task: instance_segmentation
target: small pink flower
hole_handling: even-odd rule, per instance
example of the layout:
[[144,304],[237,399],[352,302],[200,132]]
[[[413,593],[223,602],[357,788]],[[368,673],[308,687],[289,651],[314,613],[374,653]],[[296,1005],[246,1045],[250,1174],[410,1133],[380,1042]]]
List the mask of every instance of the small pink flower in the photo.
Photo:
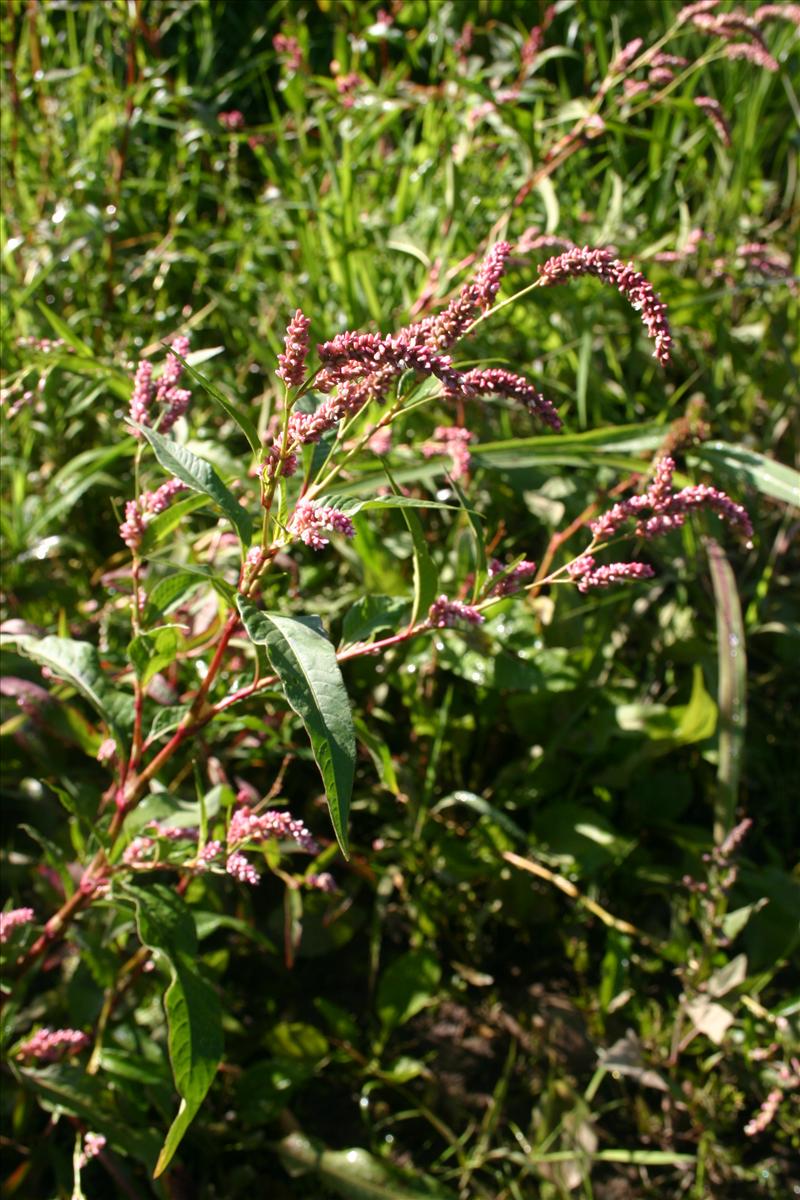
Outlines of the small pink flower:
[[116,751],[116,744],[113,738],[105,738],[98,749],[96,757],[98,762],[103,763],[110,761],[115,757]]

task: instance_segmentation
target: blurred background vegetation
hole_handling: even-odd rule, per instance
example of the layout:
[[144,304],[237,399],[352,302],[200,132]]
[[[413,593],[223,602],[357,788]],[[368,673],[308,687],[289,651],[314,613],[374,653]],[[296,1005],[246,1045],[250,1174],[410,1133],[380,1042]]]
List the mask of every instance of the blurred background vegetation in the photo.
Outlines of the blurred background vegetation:
[[[616,51],[635,36],[655,43],[679,11],[670,1],[521,3],[505,0],[270,3],[214,0],[11,0],[3,6],[3,618],[8,627],[72,633],[108,647],[126,623],[126,564],[117,524],[134,487],[125,417],[135,362],[186,331],[202,371],[266,425],[278,398],[275,364],[289,315],[301,305],[319,342],[345,328],[390,330],[445,301],[496,235],[518,244],[527,230],[618,250],[648,274],[668,305],[677,348],[664,373],[626,305],[590,281],[524,298],[481,326],[461,355],[527,372],[560,407],[566,434],[541,437],[520,414],[498,405],[466,413],[478,440],[468,490],[500,557],[574,554],[555,537],[677,437],[686,476],[713,480],[750,509],[757,533],[753,550],[708,547],[716,522],[694,523],[652,549],[654,584],[584,598],[568,589],[511,602],[485,626],[350,664],[345,675],[364,737],[352,819],[353,862],[335,865],[341,895],[295,898],[275,878],[248,897],[216,880],[192,883],[208,919],[202,961],[227,996],[226,1062],[167,1182],[152,1184],[135,1154],[87,1169],[87,1195],[247,1196],[267,1178],[274,1197],[417,1195],[556,1198],[775,1197],[800,1194],[797,1070],[798,1013],[797,530],[797,429],[798,35],[790,19],[763,26],[778,73],[709,53],[709,38],[687,27],[674,49],[705,64],[656,104],[607,104],[603,129],[525,193],[546,152],[585,112]],[[76,850],[74,829],[41,779],[70,778],[78,796],[97,796],[108,780],[94,758],[101,735],[79,704],[22,715],[13,689],[3,696],[5,861],[3,895],[49,912],[56,894],[36,863]],[[401,523],[392,514],[360,519],[355,553],[302,558],[275,601],[320,614],[333,631],[365,593],[408,594],[411,551]],[[317,832],[326,828],[320,786],[291,720],[265,720],[255,707],[210,730],[198,757],[207,785],[271,787],[291,746],[280,795]],[[126,999],[92,1104],[111,1128],[158,1128],[171,1104],[160,1007],[144,976]],[[30,1093],[4,1093],[10,1153],[3,1195],[70,1195],[71,1118],[85,1115],[74,1096],[43,1097],[62,1121],[45,1123]],[[92,1025],[130,933],[108,930],[99,943],[77,930],[79,956],[65,992],[40,991],[41,1018],[57,1004],[66,1023]],[[246,444],[197,388],[185,436],[230,479],[247,475]],[[401,483],[449,496],[441,462],[421,461],[419,445],[452,411],[410,412],[390,458]],[[451,595],[469,570],[469,536],[461,518],[426,513],[428,544]],[[224,560],[214,525],[195,516],[172,557]],[[524,238],[500,297],[526,286],[548,252],[525,252]],[[727,148],[692,98],[716,97],[732,128]],[[763,242],[785,273],[756,271],[740,247]],[[761,1135],[742,1132],[775,1088],[782,1102]],[[734,855],[719,849],[725,830],[746,816],[754,824]],[[708,236],[694,254],[663,262],[697,228]],[[547,26],[532,65],[524,54],[534,24]],[[206,595],[197,601],[197,630],[215,615]],[[241,111],[240,129],[219,119]]]

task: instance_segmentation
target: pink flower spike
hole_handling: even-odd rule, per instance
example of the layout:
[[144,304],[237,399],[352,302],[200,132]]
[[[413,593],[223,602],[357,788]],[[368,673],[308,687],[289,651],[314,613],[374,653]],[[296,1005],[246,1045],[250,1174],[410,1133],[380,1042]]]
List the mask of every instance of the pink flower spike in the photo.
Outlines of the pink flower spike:
[[303,382],[306,358],[308,353],[310,320],[304,315],[301,309],[297,309],[287,328],[284,346],[284,353],[278,355],[279,367],[276,374],[290,387],[297,387]]
[[228,856],[226,863],[226,872],[240,882],[255,886],[260,883],[260,875],[241,852],[236,851]]
[[23,925],[31,923],[35,917],[34,910],[29,907],[21,907],[0,914],[0,944],[5,943],[9,938],[13,929]]
[[[479,368],[463,373],[462,384],[472,395],[504,395],[523,404],[531,415],[539,418],[548,426],[556,431],[561,429],[562,423],[553,403],[541,395],[527,379],[501,368]],[[454,393],[448,393],[449,397],[453,399]]]
[[780,4],[767,4],[759,7],[753,15],[753,19],[758,23],[775,19],[782,19],[790,21],[800,27],[800,5],[791,3],[782,3]]
[[502,576],[491,588],[489,594],[497,597],[509,595],[518,592],[521,586],[535,574],[537,566],[535,562],[523,560],[510,571],[506,572],[506,568],[500,560],[492,559],[489,565],[489,578],[492,579],[497,576]]
[[289,532],[317,551],[324,549],[329,543],[329,539],[322,535],[322,530],[340,533],[349,538],[355,537],[355,528],[349,516],[334,508],[307,501],[300,501],[297,506],[288,526]]
[[[639,562],[621,562],[595,567],[591,556],[584,556],[584,559],[579,559],[568,568],[569,575],[576,580],[578,591],[584,594],[594,588],[604,588],[616,583],[632,580],[641,580],[653,577],[654,571],[649,565]],[[584,571],[578,571],[579,564],[585,567],[588,561],[593,565]]]
[[716,130],[722,142],[726,147],[730,147],[732,143],[730,127],[718,101],[710,97],[704,96],[699,96],[694,99],[695,106],[701,109],[708,116],[709,120]]
[[439,628],[453,627],[461,621],[474,625],[482,624],[485,619],[477,608],[455,600],[449,600],[446,595],[442,595],[430,606],[427,623],[432,627]]
[[630,264],[625,264],[606,250],[591,249],[587,246],[570,251],[550,259],[537,269],[545,286],[561,285],[574,277],[590,274],[613,286],[624,295],[634,309],[639,312],[648,334],[655,342],[654,356],[663,367],[669,362],[672,339],[666,315],[666,307],[647,279]]
[[39,1062],[54,1062],[66,1055],[81,1052],[90,1042],[90,1038],[83,1032],[70,1028],[52,1030],[48,1028],[42,1028],[21,1045],[17,1053],[17,1058],[33,1060]]

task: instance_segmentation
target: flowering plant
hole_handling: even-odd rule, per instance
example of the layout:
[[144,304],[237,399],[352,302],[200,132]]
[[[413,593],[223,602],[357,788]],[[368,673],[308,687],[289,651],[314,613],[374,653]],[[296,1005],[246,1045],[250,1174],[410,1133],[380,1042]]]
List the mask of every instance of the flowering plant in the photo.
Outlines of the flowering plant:
[[[555,887],[604,928],[602,1017],[624,1008],[634,943],[682,982],[670,1065],[702,1034],[720,1040],[734,1017],[717,999],[742,982],[717,956],[767,900],[727,911],[747,822],[735,825],[744,720],[743,620],[733,568],[715,537],[749,553],[756,539],[741,493],[745,480],[778,502],[791,497],[795,475],[750,447],[713,441],[696,399],[669,424],[660,392],[675,347],[700,338],[680,317],[673,338],[659,280],[683,273],[735,302],[741,284],[796,288],[777,230],[748,224],[733,250],[710,257],[714,235],[682,217],[630,262],[622,227],[560,234],[552,174],[597,152],[641,114],[687,113],[694,145],[713,144],[724,165],[737,135],[715,96],[680,94],[710,62],[778,75],[790,41],[766,41],[764,26],[797,21],[797,5],[765,5],[750,14],[703,0],[679,11],[663,37],[637,37],[607,56],[591,95],[542,123],[515,132],[524,176],[494,198],[500,217],[464,239],[460,264],[437,224],[434,260],[411,241],[396,244],[430,272],[414,305],[352,251],[352,211],[344,207],[347,253],[326,252],[331,274],[362,270],[362,293],[314,275],[313,238],[329,238],[325,197],[353,197],[352,128],[376,98],[359,50],[320,79],[308,30],[287,24],[266,50],[290,112],[275,124],[288,145],[328,147],[331,120],[345,150],[319,186],[320,219],[291,270],[248,294],[258,270],[232,271],[227,377],[236,368],[236,399],[221,389],[211,358],[207,280],[175,283],[176,263],[194,263],[191,236],[171,232],[125,276],[142,334],[171,329],[148,347],[119,320],[134,361],[110,366],[57,312],[53,296],[41,307],[57,338],[20,337],[24,366],[2,397],[24,444],[63,440],[78,466],[55,471],[45,455],[30,479],[49,486],[16,565],[1,635],[12,715],[2,726],[16,750],[14,802],[25,809],[0,919],[6,1071],[51,1121],[73,1125],[72,1179],[97,1158],[125,1191],[119,1153],[179,1182],[178,1149],[204,1104],[230,1114],[237,1144],[273,1121],[292,1126],[285,1104],[328,1065],[356,1064],[366,1083],[357,1108],[369,1111],[373,1086],[428,1085],[430,1054],[382,1061],[391,1034],[433,1002],[443,976],[429,930],[462,922],[466,946],[506,902],[524,871]],[[692,552],[717,612],[716,661],[699,665],[694,625],[677,638],[693,661],[689,704],[657,704],[658,685],[638,674],[647,703],[629,703],[638,665],[621,658],[615,683],[580,728],[601,743],[647,730],[647,750],[607,758],[605,775],[586,770],[599,809],[617,780],[670,748],[699,748],[715,769],[714,850],[683,877],[683,912],[699,927],[702,952],[694,956],[606,910],[593,879],[583,892],[573,845],[590,828],[590,853],[627,863],[631,845],[573,797],[572,745],[563,742],[592,663],[606,680],[629,618],[673,636],[667,590],[682,591]],[[552,6],[521,44],[509,87],[502,49],[487,91],[468,25],[450,47],[461,125],[445,156],[453,174],[540,99],[555,21],[567,25],[565,6]],[[206,249],[209,260],[255,164],[264,170],[260,207],[290,214],[269,251],[285,253],[306,197],[291,153],[275,187],[276,129],[257,130],[226,93],[198,136],[186,113],[181,155],[205,136],[216,204]],[[365,920],[353,898],[362,884],[375,898],[374,928],[357,948],[376,1023],[362,1046],[358,1023],[324,994],[261,997],[255,955],[274,983],[321,947],[335,956],[341,991],[349,981],[339,950]],[[105,210],[106,320],[126,290],[114,275],[116,256],[149,242],[149,212],[132,238],[115,237],[129,143],[140,120],[138,53],[160,42],[137,5],[130,38],[124,138],[112,151],[115,192]],[[88,461],[120,507],[94,505],[114,543],[95,574],[86,569],[63,516],[83,493],[78,467]],[[523,748],[513,764],[490,748],[485,788],[465,769],[444,795],[444,758],[480,758],[472,700],[455,716],[450,677],[462,678],[486,728],[502,707]],[[763,1105],[739,1126],[754,1139],[775,1122],[800,1073],[779,1015]],[[628,429],[592,429],[587,405],[595,359],[614,368],[612,395],[629,396],[628,414],[650,404],[657,419]],[[432,1107],[425,1117],[458,1161],[461,1195],[468,1195],[475,1162],[494,1158],[487,1118],[474,1160]],[[280,1148],[294,1168],[317,1169],[336,1188],[341,1162],[290,1129]],[[378,974],[379,924],[396,922],[395,894],[414,918],[407,951]],[[52,585],[54,609],[31,597],[50,552],[86,585],[77,604]],[[382,59],[415,33],[395,3],[365,31]],[[626,365],[594,350],[613,322],[641,344]],[[266,316],[251,321],[271,347],[239,356],[237,338],[254,294]],[[410,79],[397,88],[398,113],[446,100]],[[449,948],[456,994],[492,979]],[[400,229],[420,179],[404,163],[392,218]],[[54,395],[64,376],[102,381],[70,407]],[[565,762],[549,812],[538,812],[539,778]],[[530,831],[494,796],[497,781],[530,808]],[[547,208],[547,233],[516,220],[537,196]],[[516,503],[551,527],[543,546],[528,523],[508,519]],[[247,216],[225,245],[261,253]],[[415,707],[407,747],[392,742],[403,704]],[[515,936],[530,923],[529,895],[510,904]],[[96,418],[105,444],[79,447],[70,440]],[[527,296],[526,328],[510,336],[505,314]],[[242,397],[261,368],[266,378],[260,413]],[[271,1055],[251,1065],[236,1050],[245,1034]],[[582,952],[564,925],[567,959],[579,978]],[[373,776],[392,801],[378,826]],[[408,831],[436,886],[411,865]],[[138,310],[134,285],[152,267],[155,275]],[[582,322],[574,387],[571,320]],[[494,1095],[499,1105],[514,1068],[511,1054]],[[307,1019],[312,1002],[331,1034],[325,1039]],[[107,470],[129,457],[131,487]],[[594,470],[581,498],[571,471]],[[530,833],[549,818],[562,838]],[[388,326],[387,312],[408,312],[408,324]],[[563,1121],[536,1142],[547,1152]],[[717,705],[702,672],[718,674]],[[659,874],[645,861],[636,885]],[[305,91],[319,122],[306,125]],[[476,813],[474,830],[451,811]],[[696,1096],[693,1130],[706,1119]],[[55,98],[40,96],[45,122]]]

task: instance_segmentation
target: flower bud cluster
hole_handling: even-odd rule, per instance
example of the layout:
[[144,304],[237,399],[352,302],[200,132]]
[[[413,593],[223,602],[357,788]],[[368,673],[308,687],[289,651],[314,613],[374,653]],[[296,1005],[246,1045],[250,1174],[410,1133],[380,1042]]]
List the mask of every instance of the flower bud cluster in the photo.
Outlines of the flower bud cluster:
[[458,601],[448,599],[446,595],[441,595],[430,607],[427,622],[431,627],[438,628],[454,627],[460,622],[476,625],[483,623],[484,617],[477,608]]
[[718,101],[711,97],[705,96],[696,96],[693,103],[704,112],[716,130],[722,142],[726,147],[730,147],[732,143],[731,130],[728,122]]
[[310,501],[301,501],[297,506],[288,526],[289,532],[317,551],[324,549],[329,543],[329,539],[323,536],[322,530],[340,533],[349,538],[355,537],[355,530],[352,520],[344,513],[332,507],[317,504]]
[[284,353],[278,355],[279,367],[276,374],[290,387],[297,387],[303,382],[306,358],[308,353],[310,320],[304,315],[301,309],[297,309],[288,326],[284,344]]
[[268,810],[261,814],[253,813],[247,805],[235,811],[230,822],[227,838],[228,846],[233,846],[246,842],[261,842],[268,839],[285,839],[294,841],[309,853],[317,852],[318,846],[314,838],[303,822],[292,817],[289,813],[277,810]]
[[21,907],[0,914],[0,944],[5,943],[10,937],[12,930],[22,925],[31,923],[34,919],[35,914],[33,909],[29,907]]
[[604,565],[598,567],[593,556],[584,554],[567,567],[570,577],[576,582],[578,591],[584,594],[594,588],[602,588],[628,580],[640,580],[653,577],[654,571],[649,565],[639,562],[621,562]]
[[86,1034],[78,1030],[67,1028],[53,1030],[45,1027],[39,1030],[20,1046],[16,1057],[41,1062],[54,1062],[66,1055],[79,1052],[89,1045],[90,1039]]
[[535,574],[537,566],[536,562],[523,560],[509,571],[500,560],[492,558],[489,565],[489,576],[490,580],[500,576],[488,591],[490,595],[500,597],[515,593]]
[[106,1138],[104,1135],[92,1132],[87,1132],[85,1136],[82,1150],[79,1156],[78,1163],[80,1169],[82,1170],[92,1158],[97,1157],[106,1145]]
[[173,339],[172,347],[176,354],[168,354],[159,379],[154,384],[152,363],[144,359],[137,367],[129,412],[130,420],[139,425],[157,425],[160,433],[167,433],[187,410],[191,399],[191,391],[178,387],[183,368],[177,354],[185,358],[189,350],[189,339],[183,335]]
[[136,500],[127,501],[125,511],[125,520],[120,526],[120,536],[127,546],[134,551],[138,550],[147,525],[154,517],[166,509],[169,503],[176,494],[186,489],[186,485],[174,477],[155,490],[142,493]]

